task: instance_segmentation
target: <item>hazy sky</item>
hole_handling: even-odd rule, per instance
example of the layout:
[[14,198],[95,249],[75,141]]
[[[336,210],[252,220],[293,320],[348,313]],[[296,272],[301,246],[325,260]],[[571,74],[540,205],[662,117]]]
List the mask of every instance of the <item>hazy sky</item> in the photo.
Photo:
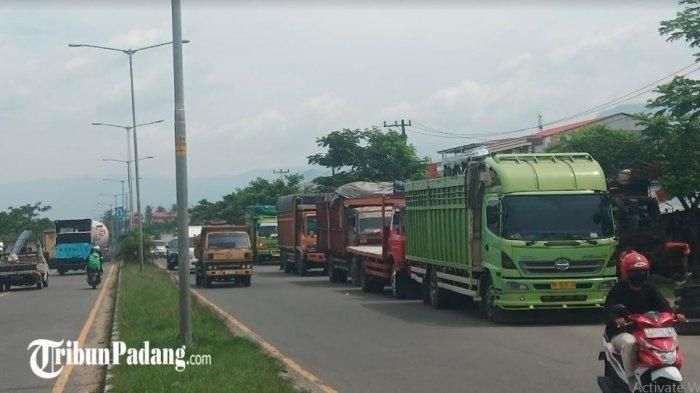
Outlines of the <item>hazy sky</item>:
[[[667,43],[657,33],[660,20],[671,18],[680,7],[674,2],[590,2],[577,6],[562,6],[554,2],[528,3],[502,1],[491,7],[446,2],[430,7],[420,3],[323,7],[307,3],[257,7],[247,4],[232,5],[222,1],[190,6],[196,2],[183,0],[183,35],[192,42],[185,46],[185,89],[190,173],[192,177],[222,176],[252,169],[305,165],[307,155],[317,152],[314,138],[334,129],[364,127],[403,118],[452,132],[480,132],[501,131],[535,124],[538,110],[547,122],[591,107],[633,90],[692,62],[691,52],[684,43]],[[0,7],[0,125],[3,137],[2,182],[81,176],[112,176],[122,173],[122,165],[100,162],[101,157],[125,158],[125,134],[117,129],[93,127],[91,121],[130,124],[128,61],[124,54],[88,49],[67,48],[71,42],[124,47],[137,47],[171,40],[170,1],[92,6],[79,2],[5,2]],[[165,123],[138,130],[141,154],[157,157],[142,164],[142,176],[170,177],[174,176],[172,52],[168,46],[134,55],[137,122],[165,119]],[[472,141],[408,134],[421,154]]]

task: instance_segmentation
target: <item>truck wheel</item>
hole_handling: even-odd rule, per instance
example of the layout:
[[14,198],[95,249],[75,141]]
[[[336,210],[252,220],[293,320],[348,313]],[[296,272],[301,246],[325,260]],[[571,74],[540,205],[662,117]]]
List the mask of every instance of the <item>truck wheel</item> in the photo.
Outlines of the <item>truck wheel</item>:
[[249,276],[241,278],[240,282],[243,286],[248,287],[252,286],[251,285],[251,276]]
[[437,269],[431,269],[429,280],[429,290],[428,292],[430,304],[432,308],[437,309],[443,308],[445,301],[444,290],[440,288],[438,284],[439,282],[437,274]]
[[6,287],[5,284],[0,284],[0,292],[4,292],[6,291]]
[[296,256],[296,266],[297,274],[300,276],[305,276],[307,272],[307,265],[304,257],[297,253]]
[[211,277],[204,276],[206,277],[203,277],[204,282],[204,286],[207,288],[212,288],[212,281]]
[[368,293],[375,293],[383,291],[384,286],[382,281],[380,281],[374,278],[369,276],[365,273],[364,264],[361,262],[357,264],[360,265],[360,269],[359,276],[361,284],[362,291]]
[[349,274],[351,279],[351,283],[355,286],[362,286],[361,273],[361,264],[358,257],[354,256],[351,261],[350,264]]
[[335,268],[335,264],[331,261],[329,262],[328,263],[327,272],[329,280],[332,283],[338,283],[338,272]]
[[48,272],[47,272],[43,281],[43,285],[44,287],[48,287],[49,283],[49,276]]
[[58,271],[59,275],[63,276],[66,273],[65,270],[61,269],[56,270]]
[[407,288],[408,284],[405,272],[399,271],[396,269],[396,265],[392,263],[391,276],[391,283],[392,295],[397,299],[405,299],[407,295]]
[[41,277],[39,275],[36,280],[36,287],[39,291],[40,290],[43,288],[43,282]]
[[481,314],[492,322],[497,323],[501,323],[506,322],[506,312],[494,304],[496,299],[496,291],[489,272],[484,272],[482,283],[481,300],[479,304],[479,310]]

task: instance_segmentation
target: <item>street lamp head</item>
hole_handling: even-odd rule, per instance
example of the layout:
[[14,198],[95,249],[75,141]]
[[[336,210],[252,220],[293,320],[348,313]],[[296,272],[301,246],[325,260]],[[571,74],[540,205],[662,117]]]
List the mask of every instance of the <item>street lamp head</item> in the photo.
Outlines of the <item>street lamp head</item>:
[[102,123],[94,122],[90,123],[95,126],[102,125]]
[[184,43],[188,43],[191,41],[189,40],[183,40],[180,42]]
[[84,45],[82,44],[68,44],[69,47],[81,47]]

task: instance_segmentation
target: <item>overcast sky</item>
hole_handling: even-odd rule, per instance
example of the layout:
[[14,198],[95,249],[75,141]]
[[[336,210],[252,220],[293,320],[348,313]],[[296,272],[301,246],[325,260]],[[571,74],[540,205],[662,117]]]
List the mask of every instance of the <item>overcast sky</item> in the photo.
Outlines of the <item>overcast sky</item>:
[[[411,119],[436,129],[457,132],[496,132],[535,124],[538,110],[546,122],[592,107],[642,86],[692,62],[691,52],[684,43],[667,43],[657,33],[660,20],[671,18],[680,7],[673,1],[612,3],[588,2],[579,6],[561,6],[553,2],[520,4],[503,0],[492,7],[447,2],[429,7],[420,3],[326,7],[305,3],[260,7],[212,2],[204,6],[184,0],[183,35],[192,42],[185,46],[185,90],[190,176],[222,176],[254,169],[305,165],[307,155],[317,152],[314,138],[334,129],[380,125],[384,120]],[[93,127],[91,121],[130,124],[128,61],[124,54],[66,46],[71,42],[123,47],[138,47],[171,40],[170,1],[89,6],[83,2],[29,2],[0,4],[0,124],[2,132],[1,182],[82,176],[111,176],[122,173],[119,164],[102,163],[100,157],[125,158],[125,134],[117,129]],[[165,123],[139,129],[140,153],[157,157],[142,164],[142,176],[174,177],[172,51],[167,46],[134,55],[137,122],[165,119]],[[408,136],[422,154],[473,141],[430,137],[413,133]]]

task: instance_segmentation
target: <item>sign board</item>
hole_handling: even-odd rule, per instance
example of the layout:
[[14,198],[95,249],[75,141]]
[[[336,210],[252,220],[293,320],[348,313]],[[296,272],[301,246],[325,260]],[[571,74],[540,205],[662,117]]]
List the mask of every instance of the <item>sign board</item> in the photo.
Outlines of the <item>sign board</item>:
[[123,218],[125,214],[124,207],[120,206],[117,206],[115,209],[115,215],[119,218]]

